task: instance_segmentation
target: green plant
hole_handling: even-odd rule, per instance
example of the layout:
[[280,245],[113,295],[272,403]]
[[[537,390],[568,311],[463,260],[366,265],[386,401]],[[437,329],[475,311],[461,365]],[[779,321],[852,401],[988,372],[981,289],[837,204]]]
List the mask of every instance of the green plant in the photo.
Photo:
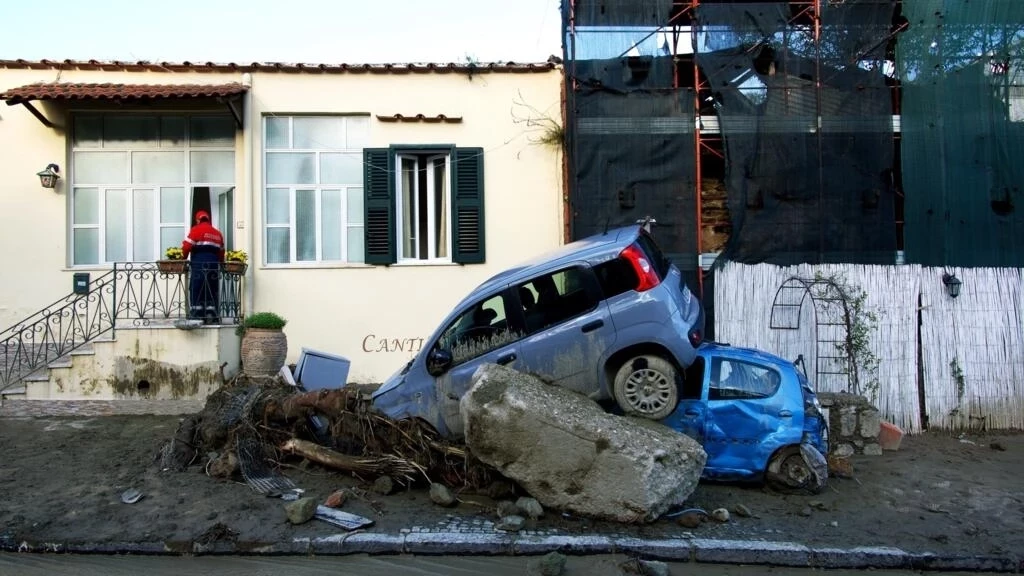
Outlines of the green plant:
[[287,324],[287,320],[275,313],[271,312],[258,312],[245,317],[242,322],[236,329],[236,334],[241,335],[248,329],[257,329],[280,330]]
[[531,143],[554,147],[557,150],[561,150],[565,143],[565,130],[563,125],[550,115],[525,102],[520,93],[518,99],[513,101],[514,106],[524,112],[518,114],[515,108],[512,112],[513,123],[525,125],[525,131],[536,134],[528,137]]
[[957,403],[961,404],[964,398],[966,385],[964,373],[959,363],[958,358],[954,357],[949,364],[952,377],[956,384],[957,392]]
[[845,339],[835,344],[837,350],[845,356],[850,368],[851,388],[856,392],[864,395],[873,403],[877,403],[880,384],[878,377],[879,360],[871,348],[871,337],[878,325],[879,313],[866,307],[867,293],[859,286],[849,283],[843,275],[837,274],[827,277],[817,272],[814,280],[820,286],[818,295],[831,296],[823,293],[828,291],[830,287],[836,291],[842,306],[842,319],[846,329]]

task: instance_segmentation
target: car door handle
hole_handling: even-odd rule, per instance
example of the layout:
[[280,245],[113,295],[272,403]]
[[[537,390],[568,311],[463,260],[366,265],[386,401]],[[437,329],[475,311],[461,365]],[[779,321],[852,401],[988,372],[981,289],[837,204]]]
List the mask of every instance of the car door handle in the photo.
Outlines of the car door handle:
[[793,413],[789,410],[782,410],[777,414],[781,417],[791,417]]
[[699,416],[700,412],[694,409],[689,409],[684,411],[685,416]]
[[583,325],[581,329],[583,333],[587,333],[602,327],[604,324],[603,320],[596,320]]
[[509,364],[517,359],[517,355],[514,353],[508,353],[497,358],[496,361],[497,364],[502,365]]

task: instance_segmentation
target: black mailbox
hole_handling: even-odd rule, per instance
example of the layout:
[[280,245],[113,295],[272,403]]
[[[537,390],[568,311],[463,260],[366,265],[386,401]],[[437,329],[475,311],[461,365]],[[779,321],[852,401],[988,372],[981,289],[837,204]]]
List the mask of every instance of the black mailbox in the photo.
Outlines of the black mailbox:
[[76,294],[88,294],[90,281],[90,273],[73,273],[73,292]]

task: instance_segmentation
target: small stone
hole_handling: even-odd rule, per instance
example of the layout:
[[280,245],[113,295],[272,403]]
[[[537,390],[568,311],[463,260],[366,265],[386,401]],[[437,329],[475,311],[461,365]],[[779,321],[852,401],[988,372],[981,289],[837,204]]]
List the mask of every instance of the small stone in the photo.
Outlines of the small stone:
[[501,518],[495,525],[495,529],[498,530],[510,532],[518,532],[524,525],[526,520],[522,516],[514,515],[510,515]]
[[730,515],[728,510],[724,508],[719,508],[711,511],[711,517],[715,520],[722,523],[728,522],[730,518]]
[[390,495],[394,490],[394,481],[388,476],[381,476],[374,481],[372,489],[375,492],[382,495]]
[[853,466],[851,461],[848,457],[844,457],[833,454],[829,454],[827,461],[829,474],[832,476],[842,478],[853,478]]
[[663,562],[657,561],[640,560],[639,563],[642,576],[670,576],[669,568],[667,564]]
[[285,509],[288,520],[291,524],[301,524],[309,521],[315,514],[318,503],[314,498],[306,497],[285,505]]
[[224,479],[232,477],[238,470],[239,465],[237,458],[233,452],[228,451],[220,454],[210,463],[209,470],[210,476]]
[[531,497],[520,497],[515,503],[516,507],[529,518],[535,520],[542,517],[544,514],[544,510],[541,504],[535,499]]
[[431,501],[441,506],[446,507],[453,505],[456,501],[456,499],[447,486],[437,483],[431,483],[429,493]]
[[509,480],[496,480],[487,488],[486,493],[487,496],[494,500],[508,499],[514,496],[514,486]]
[[831,521],[830,524],[830,526],[834,527],[838,527],[839,525],[838,521]]
[[734,506],[733,511],[738,517],[742,517],[746,518],[752,516],[752,513],[748,507],[742,504],[738,504]]
[[511,501],[505,500],[498,503],[497,508],[497,513],[498,517],[517,516],[521,512],[517,505]]
[[808,506],[800,510],[799,515],[801,516],[808,517],[812,515],[812,511],[810,507]]
[[883,453],[882,447],[876,443],[869,443],[864,445],[862,452],[864,455],[873,456],[881,456]]
[[681,526],[692,529],[698,527],[702,524],[704,516],[700,513],[696,512],[688,512],[678,517],[677,523]]
[[995,441],[990,443],[989,447],[993,450],[1002,451],[1006,451],[1006,447],[1003,443],[998,441]]
[[567,558],[563,555],[557,552],[551,552],[538,559],[531,562],[529,566],[530,573],[540,576],[559,576],[562,574]]
[[347,493],[343,490],[336,490],[330,494],[323,504],[326,506],[332,508],[340,508],[345,502],[347,498]]
[[839,457],[848,457],[853,455],[856,451],[853,445],[846,443],[841,443],[834,447],[829,453]]
[[827,511],[828,507],[825,502],[818,500],[813,500],[808,503],[810,507],[818,510]]

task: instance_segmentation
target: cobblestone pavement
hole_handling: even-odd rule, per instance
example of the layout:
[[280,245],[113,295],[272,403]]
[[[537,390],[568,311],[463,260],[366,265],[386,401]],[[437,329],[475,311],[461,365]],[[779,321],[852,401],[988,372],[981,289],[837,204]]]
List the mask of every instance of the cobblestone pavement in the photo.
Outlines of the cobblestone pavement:
[[0,405],[0,418],[30,418],[60,416],[81,416],[85,417],[123,415],[172,415],[196,413],[202,410],[206,400],[48,400],[24,400],[6,399]]

